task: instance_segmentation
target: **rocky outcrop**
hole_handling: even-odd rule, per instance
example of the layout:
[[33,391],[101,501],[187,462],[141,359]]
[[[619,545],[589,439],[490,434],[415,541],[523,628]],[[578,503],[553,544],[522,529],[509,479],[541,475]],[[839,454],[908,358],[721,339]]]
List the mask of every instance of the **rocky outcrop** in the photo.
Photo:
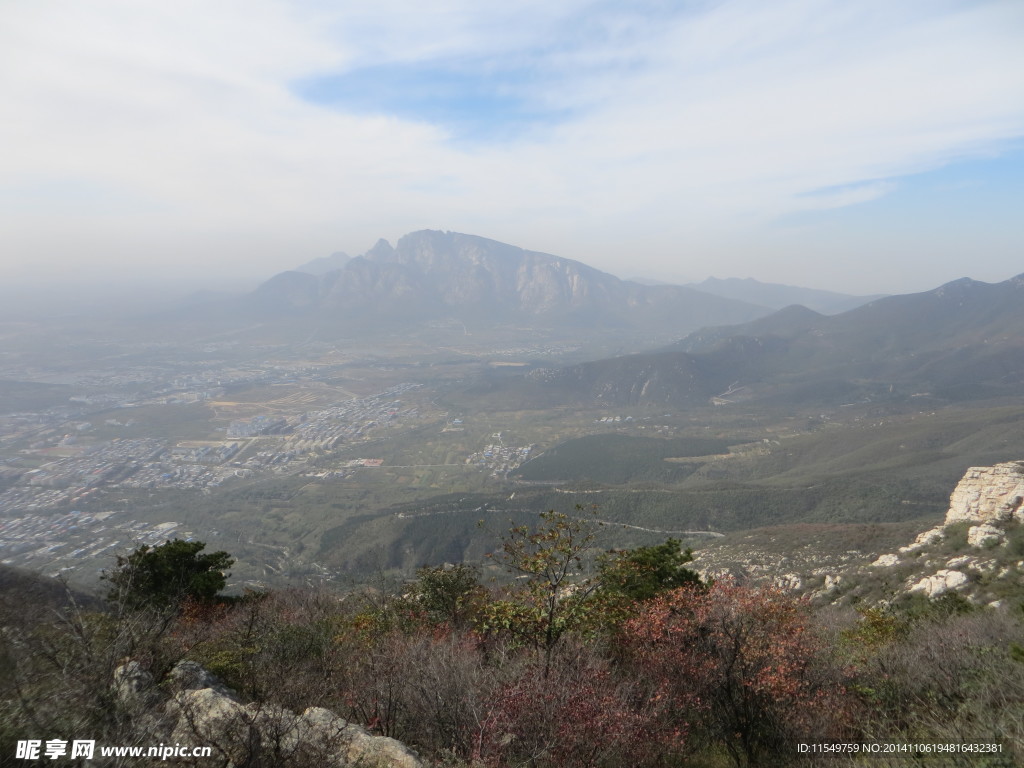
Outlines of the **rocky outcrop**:
[[899,557],[894,554],[883,554],[869,565],[873,567],[890,567],[899,564]]
[[1024,489],[1024,460],[987,467],[971,467],[952,491],[948,512],[941,524],[920,534],[898,549],[886,535],[884,547],[873,543],[879,540],[863,537],[860,548],[840,554],[834,550],[835,542],[852,541],[853,527],[832,531],[827,527],[802,526],[795,533],[789,528],[769,529],[698,551],[692,566],[706,578],[732,577],[749,582],[772,585],[804,594],[817,603],[887,605],[911,595],[931,599],[946,595],[952,605],[961,600],[980,606],[1001,605],[1018,598],[1024,588],[1024,517],[1020,497]]
[[968,584],[969,578],[965,573],[956,570],[942,569],[933,575],[924,578],[909,588],[908,592],[922,592],[929,598],[934,598],[946,593],[960,589]]
[[177,722],[170,739],[176,743],[211,744],[234,765],[250,764],[256,756],[272,756],[279,761],[289,761],[295,765],[315,765],[329,768],[420,768],[421,763],[411,751],[395,739],[373,736],[360,726],[350,723],[324,708],[312,707],[299,714],[283,707],[269,703],[242,703],[212,688],[179,692],[167,708]]
[[[899,553],[912,553],[937,542],[944,537],[948,526],[963,522],[976,523],[968,530],[968,544],[973,547],[984,547],[996,545],[1005,540],[1005,532],[995,524],[1013,521],[1024,522],[1024,460],[998,464],[991,467],[970,467],[952,493],[949,506],[943,524],[918,535],[914,542],[899,549]],[[896,564],[887,562],[875,564]]]
[[149,708],[158,702],[159,696],[154,688],[152,676],[136,661],[130,661],[116,668],[113,677],[113,689],[118,701],[128,708],[135,710],[141,710]]
[[[943,538],[945,530],[944,525],[926,531],[918,535],[915,540],[909,545],[899,548],[899,553],[910,553],[921,549],[937,542]],[[893,565],[899,560],[897,558],[891,562],[879,563],[881,565]]]
[[181,692],[193,690],[212,689],[221,694],[234,698],[237,696],[219,680],[216,675],[212,674],[197,662],[186,660],[177,663],[167,676],[167,686],[174,691]]
[[1006,534],[1002,529],[988,523],[981,525],[973,526],[968,529],[967,542],[969,546],[976,548],[982,548],[996,546],[1002,543],[1006,540]]
[[780,589],[786,590],[797,591],[803,588],[803,580],[799,574],[793,573],[786,573],[773,578],[773,585]]
[[[933,598],[952,592],[960,592],[972,601],[993,604],[992,595],[976,587],[984,581],[1019,582],[1018,568],[1000,565],[1008,556],[1005,549],[1012,526],[1024,521],[1024,461],[1014,461],[987,467],[970,467],[952,492],[948,510],[942,525],[923,532],[910,544],[897,550],[905,559],[895,554],[883,554],[869,565],[878,568],[917,565],[917,573],[904,582],[904,590]],[[935,556],[943,551],[937,545],[947,547],[951,537],[962,537],[966,526],[966,550],[941,561]],[[987,558],[980,550],[990,550]]]
[[945,526],[960,522],[968,522],[980,524],[1015,520],[1024,522],[1024,460],[999,464],[991,467],[970,467],[951,495],[950,506],[945,519]]
[[222,684],[217,678],[195,662],[181,662],[170,672],[162,689],[155,686],[151,675],[135,661],[130,661],[115,670],[113,687],[121,704],[145,721],[148,734],[164,731],[170,743],[210,746],[216,756],[228,767],[269,762],[275,765],[302,767],[314,765],[331,768],[421,768],[422,763],[404,744],[392,738],[377,736],[323,708],[311,706],[300,714],[268,701],[243,703],[236,693]]

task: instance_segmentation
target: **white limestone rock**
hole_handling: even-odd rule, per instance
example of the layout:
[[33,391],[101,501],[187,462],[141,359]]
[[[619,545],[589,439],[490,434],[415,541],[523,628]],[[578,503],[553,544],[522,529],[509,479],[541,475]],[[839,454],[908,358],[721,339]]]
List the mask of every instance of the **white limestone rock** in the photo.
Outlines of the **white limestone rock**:
[[235,746],[242,747],[249,740],[247,736],[252,723],[243,705],[211,688],[186,690],[176,694],[167,707],[167,713],[177,721],[171,736],[172,741],[184,743],[215,744],[230,754]]
[[952,493],[945,521],[946,526],[958,522],[985,523],[1024,519],[1024,462],[1019,461],[999,464],[992,467],[970,467]]
[[800,575],[795,573],[787,573],[775,577],[773,580],[774,585],[780,589],[794,590],[794,591],[802,589],[803,585],[803,581]]
[[900,561],[898,555],[894,554],[883,554],[870,564],[871,567],[889,567],[897,565]]
[[945,533],[945,526],[939,526],[922,533],[918,535],[912,544],[899,548],[897,552],[904,553],[914,552],[942,539]]
[[815,599],[824,598],[830,595],[838,589],[843,581],[840,575],[825,573],[823,584],[820,589],[814,591],[810,596]]
[[199,690],[209,688],[234,700],[239,701],[237,694],[222,683],[219,678],[195,661],[183,660],[176,663],[167,676],[165,683],[166,687],[173,693],[191,690]]
[[251,703],[244,705],[211,688],[187,690],[176,695],[168,711],[179,718],[170,739],[183,743],[192,742],[212,745],[218,754],[236,765],[248,764],[258,755],[280,755],[298,764],[316,765],[326,768],[421,768],[422,763],[406,746],[394,739],[374,736],[359,726],[350,723],[323,708],[309,708],[301,716],[279,705]]
[[946,569],[942,569],[932,576],[925,577],[919,582],[909,588],[908,592],[923,592],[927,598],[934,598],[951,591],[955,591],[967,585],[969,580],[967,575],[960,571]]
[[1006,535],[1003,530],[989,523],[970,527],[968,530],[967,542],[969,546],[977,548],[989,547],[1004,543],[1006,539]]

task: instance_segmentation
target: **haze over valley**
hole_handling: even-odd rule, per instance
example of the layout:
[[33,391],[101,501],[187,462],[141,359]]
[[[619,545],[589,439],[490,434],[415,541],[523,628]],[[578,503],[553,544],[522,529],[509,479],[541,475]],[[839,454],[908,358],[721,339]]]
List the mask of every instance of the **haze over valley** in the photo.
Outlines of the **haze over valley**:
[[678,286],[642,286],[567,260],[470,235],[423,230],[341,261],[321,274],[285,271],[246,293],[191,298],[155,312],[8,321],[3,326],[0,517],[4,563],[88,582],[114,555],[135,544],[196,537],[235,554],[236,587],[360,579],[379,569],[403,572],[430,562],[478,562],[504,524],[553,507],[595,502],[615,528],[608,545],[648,543],[670,534],[699,549],[742,530],[792,524],[882,525],[924,528],[943,512],[946,496],[965,466],[1011,460],[1021,451],[1019,393],[1024,382],[1023,278],[990,285],[964,279],[917,295],[829,298],[861,306],[828,316],[798,305],[775,310],[755,300],[814,293],[745,280],[745,301]]

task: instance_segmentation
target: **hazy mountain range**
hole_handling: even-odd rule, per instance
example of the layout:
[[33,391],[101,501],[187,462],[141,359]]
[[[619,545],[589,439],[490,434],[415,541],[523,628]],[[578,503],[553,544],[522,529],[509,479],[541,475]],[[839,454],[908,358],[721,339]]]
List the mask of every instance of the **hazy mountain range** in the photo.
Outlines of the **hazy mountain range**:
[[[494,329],[505,329],[519,341],[559,335],[581,341],[615,337],[641,349],[681,340],[659,351],[594,361],[560,369],[534,370],[525,378],[482,382],[483,393],[535,406],[571,403],[618,405],[661,404],[679,407],[744,401],[845,403],[888,398],[931,397],[950,402],[1014,394],[1024,381],[1024,276],[991,285],[964,278],[928,292],[890,297],[859,297],[747,280],[708,280],[698,286],[647,285],[620,279],[578,262],[471,235],[425,230],[403,236],[394,246],[381,239],[368,253],[352,258],[340,253],[275,276],[247,295],[217,304],[218,320],[250,324],[256,333],[323,339],[434,329],[439,338],[472,335],[483,341]],[[203,313],[193,306],[188,311],[202,319]],[[776,312],[769,308],[793,302]]]
[[732,278],[722,279],[711,277],[700,283],[690,284],[686,286],[714,295],[746,302],[778,310],[793,305],[800,305],[823,314],[834,314],[841,313],[883,297],[883,295],[853,296],[829,291],[762,282],[749,278]]
[[550,404],[563,401],[604,403],[610,405],[660,404],[682,406],[757,400],[840,404],[863,399],[929,397],[950,401],[1018,394],[1024,381],[1024,279],[1023,275],[993,285],[964,278],[927,292],[883,298],[839,315],[826,316],[797,305],[745,324],[699,330],[666,350],[591,362],[557,370],[534,371],[527,383],[501,385],[515,390],[515,397],[535,398]]
[[244,328],[247,337],[276,340],[370,338],[378,334],[429,333],[435,342],[452,333],[484,340],[496,330],[504,333],[503,338],[559,338],[577,341],[614,339],[628,348],[648,348],[676,340],[703,327],[744,323],[768,315],[781,306],[798,302],[830,314],[872,299],[748,280],[708,280],[698,286],[647,284],[618,278],[577,261],[529,250],[474,235],[425,230],[404,235],[394,246],[383,239],[360,257],[338,252],[275,275],[247,294],[230,297],[220,294],[198,294],[182,304],[179,312],[153,319],[193,335]]
[[651,286],[625,281],[576,261],[527,250],[477,236],[449,232],[419,231],[404,236],[393,246],[382,239],[364,255],[344,261],[339,269],[319,270],[326,264],[313,261],[299,270],[278,274],[240,301],[247,317],[268,321],[304,321],[317,324],[322,333],[346,334],[350,329],[393,328],[441,322],[463,323],[467,331],[509,324],[544,328],[613,329],[683,335],[705,325],[748,321],[771,311],[767,308],[681,286]]
[[333,271],[342,269],[352,258],[347,254],[339,251],[334,253],[329,256],[314,259],[296,268],[295,271],[302,272],[314,275],[323,275]]

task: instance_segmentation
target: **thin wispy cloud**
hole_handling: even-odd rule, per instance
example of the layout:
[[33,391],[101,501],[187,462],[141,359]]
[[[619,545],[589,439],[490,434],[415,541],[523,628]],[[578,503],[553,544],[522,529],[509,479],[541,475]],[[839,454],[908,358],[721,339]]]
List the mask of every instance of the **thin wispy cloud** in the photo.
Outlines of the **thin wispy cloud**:
[[[38,1],[0,6],[0,90],[8,116],[0,125],[5,151],[0,166],[2,272],[11,275],[73,262],[158,271],[185,269],[275,271],[340,248],[359,252],[377,239],[424,227],[469,231],[634,274],[771,276],[790,281],[830,247],[810,225],[783,241],[773,223],[802,212],[885,202],[902,178],[1001,153],[1024,133],[1024,6],[1016,2],[841,2],[837,0],[724,1],[677,4],[443,2],[434,4],[291,2]],[[1002,232],[988,270],[997,274],[1022,242]],[[846,279],[823,264],[816,285]]]

